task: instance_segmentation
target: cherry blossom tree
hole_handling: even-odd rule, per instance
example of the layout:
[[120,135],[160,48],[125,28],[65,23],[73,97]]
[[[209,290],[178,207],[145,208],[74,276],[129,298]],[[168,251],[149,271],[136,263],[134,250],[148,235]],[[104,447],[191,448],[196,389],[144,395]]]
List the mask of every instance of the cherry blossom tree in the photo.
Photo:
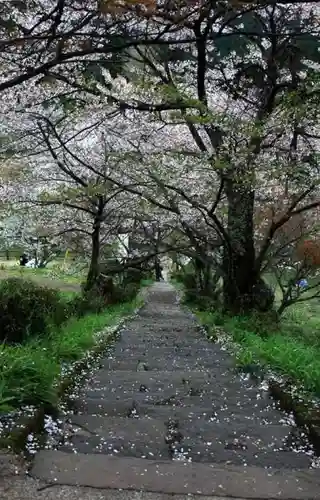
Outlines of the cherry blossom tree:
[[[2,91],[19,88],[20,107],[28,109],[37,125],[37,131],[30,125],[26,136],[32,137],[38,151],[49,152],[53,162],[48,162],[48,176],[57,169],[69,178],[70,162],[77,162],[76,175],[81,178],[85,170],[106,190],[106,186],[133,200],[138,212],[137,198],[167,215],[203,265],[219,268],[223,279],[224,306],[236,312],[269,307],[273,300],[261,274],[274,251],[273,245],[287,221],[314,210],[320,204],[317,155],[318,125],[317,102],[319,90],[318,67],[318,42],[319,24],[314,4],[279,2],[266,1],[262,3],[231,2],[142,5],[121,6],[121,21],[119,17],[119,3],[99,10],[100,31],[90,32],[91,47],[71,57],[65,44],[59,56],[43,64],[50,64],[46,71],[36,63],[37,73],[10,84],[6,81]],[[266,206],[272,193],[284,192],[283,205],[275,210],[262,231],[254,224],[257,213]],[[51,116],[52,107],[72,116],[75,133],[66,139],[61,136],[64,116]],[[72,40],[78,50],[79,24],[62,38],[62,31],[56,31],[53,46],[59,39]],[[87,128],[93,131],[84,151],[79,154],[76,136]],[[101,145],[108,143],[107,158],[101,154]],[[26,126],[15,143],[21,145]],[[61,2],[60,8],[73,8],[68,2]],[[38,108],[39,104],[47,110],[43,118]],[[23,82],[32,87],[32,100]],[[48,56],[47,49],[40,51],[40,59]],[[94,20],[97,12],[93,8],[89,24]],[[59,30],[66,27],[60,17]],[[55,136],[57,120],[62,124]],[[107,125],[103,141],[101,129]],[[79,10],[83,15],[87,5]],[[21,46],[22,56],[26,48]]]
[[[317,172],[317,162],[315,156],[318,118],[316,109],[317,89],[318,40],[319,25],[313,5],[309,9],[300,3],[296,6],[267,5],[253,10],[243,9],[222,12],[214,8],[196,13],[179,24],[183,33],[196,36],[196,42],[185,50],[155,48],[136,51],[136,57],[143,66],[144,98],[151,103],[143,108],[136,99],[130,101],[135,109],[160,113],[163,121],[174,119],[167,110],[175,108],[175,120],[186,123],[197,147],[208,159],[223,185],[222,190],[227,202],[227,220],[225,225],[215,211],[210,213],[216,231],[223,240],[224,252],[223,265],[225,306],[235,311],[260,307],[260,299],[271,292],[261,278],[261,269],[272,239],[287,219],[319,206]],[[288,204],[281,218],[276,217],[269,228],[260,252],[256,254],[254,220],[256,196],[259,192],[259,184],[272,176],[279,182],[283,182],[291,188],[287,192]],[[299,164],[313,175],[304,175],[304,186],[298,185],[295,178]],[[202,209],[207,214],[207,208],[192,200],[192,206]],[[175,187],[165,185],[165,189],[179,190]],[[286,173],[281,180],[280,168]],[[238,132],[232,137],[234,127]],[[268,170],[270,164],[275,166]]]

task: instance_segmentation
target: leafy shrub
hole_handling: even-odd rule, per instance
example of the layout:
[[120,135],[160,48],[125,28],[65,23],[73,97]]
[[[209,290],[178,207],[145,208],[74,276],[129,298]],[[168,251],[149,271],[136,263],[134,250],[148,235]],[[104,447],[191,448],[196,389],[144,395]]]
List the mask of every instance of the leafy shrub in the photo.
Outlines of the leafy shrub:
[[190,305],[194,307],[200,311],[208,311],[213,310],[219,307],[218,300],[217,296],[214,294],[210,295],[208,289],[207,291],[203,291],[196,288],[191,289],[185,289],[184,296],[184,300],[185,304]]
[[179,283],[182,283],[183,281],[183,277],[184,273],[183,271],[179,269],[180,270],[172,270],[170,274],[171,281],[172,280],[173,280]]
[[106,307],[130,301],[136,297],[140,287],[140,282],[136,283],[135,280],[132,281],[115,284],[112,278],[101,275],[97,280],[94,286],[90,290],[86,290],[85,287],[86,283],[83,284],[82,289],[82,294],[71,301],[71,313],[75,315],[82,316],[88,313],[99,313]]
[[146,273],[144,273],[142,269],[136,268],[129,268],[125,273],[122,280],[124,285],[131,284],[131,283],[138,284],[139,284],[144,277],[145,277]]
[[135,298],[139,291],[140,287],[138,283],[131,282],[123,286],[117,286],[115,289],[115,297],[116,303],[120,303],[129,302]]
[[235,316],[229,319],[230,326],[233,331],[237,331],[242,332],[246,330],[256,334],[262,337],[262,338],[266,338],[273,334],[278,332],[280,328],[280,325],[275,311],[270,311],[265,313],[257,312],[254,313],[249,316]]
[[197,280],[195,274],[191,272],[187,272],[189,273],[184,273],[181,277],[181,281],[186,289],[187,290],[193,290],[197,289]]
[[61,325],[67,317],[68,312],[65,304],[57,291],[47,288],[39,286],[33,282],[19,278],[10,278],[1,282],[0,289],[0,341],[4,341],[11,344],[21,343],[32,337],[45,335],[48,332],[50,324]]
[[69,303],[69,312],[71,316],[81,317],[87,314],[94,313],[100,313],[104,309],[106,305],[106,301],[105,297],[94,289],[89,291],[85,291],[80,295],[75,296]]
[[41,343],[33,342],[29,344],[14,347],[3,346],[0,351],[2,362],[0,369],[0,379],[2,383],[0,385],[0,413],[10,411],[14,408],[18,408],[21,404],[31,405],[42,403],[52,403],[54,398],[54,388],[53,384],[55,379],[59,374],[60,367],[49,351],[45,350],[41,347]]

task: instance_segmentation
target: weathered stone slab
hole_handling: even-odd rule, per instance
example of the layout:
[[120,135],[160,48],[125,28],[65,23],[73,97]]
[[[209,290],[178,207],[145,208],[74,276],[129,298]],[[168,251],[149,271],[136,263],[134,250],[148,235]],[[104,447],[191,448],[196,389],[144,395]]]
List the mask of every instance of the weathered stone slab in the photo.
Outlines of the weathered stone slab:
[[116,489],[145,491],[174,494],[214,495],[218,497],[233,497],[254,500],[320,500],[319,471],[297,471],[266,469],[258,467],[228,466],[224,465],[155,461],[133,458],[120,458],[109,456],[93,454],[70,454],[57,451],[50,451],[44,450],[36,455],[31,472],[32,476],[47,482],[55,484],[80,486],[107,489]]

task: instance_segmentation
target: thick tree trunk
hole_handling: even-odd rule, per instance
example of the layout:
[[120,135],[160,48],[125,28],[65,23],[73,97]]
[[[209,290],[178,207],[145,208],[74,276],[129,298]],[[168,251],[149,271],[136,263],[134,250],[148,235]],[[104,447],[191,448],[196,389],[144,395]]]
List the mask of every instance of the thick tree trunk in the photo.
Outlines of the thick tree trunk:
[[193,261],[193,263],[195,271],[195,275],[197,283],[197,286],[199,290],[203,291],[204,287],[203,276],[203,268],[204,266],[200,258],[195,257]]
[[230,243],[230,247],[225,246],[223,262],[224,278],[224,304],[226,308],[234,312],[246,311],[252,309],[254,288],[257,283],[258,277],[255,271],[254,227],[253,226],[254,204],[254,191],[240,186],[235,182],[230,179],[226,184],[226,191],[228,202],[228,234]]
[[100,221],[96,220],[93,227],[93,231],[91,237],[92,244],[91,251],[91,258],[85,286],[85,291],[91,290],[95,284],[99,275],[100,246]]
[[84,286],[85,291],[91,290],[97,282],[99,277],[100,271],[100,243],[101,223],[103,219],[103,215],[105,207],[105,201],[103,196],[98,196],[95,202],[95,215],[93,225],[93,230],[91,236],[91,256],[89,270],[87,276],[85,287]]
[[254,241],[254,191],[249,187],[233,180],[226,181],[226,191],[228,202],[228,233],[230,245],[225,245],[223,261],[224,284],[223,288],[224,302],[225,308],[234,313],[248,313],[254,310],[266,311],[272,307],[274,299],[273,291],[265,284],[260,275],[260,270],[256,268],[256,263]]

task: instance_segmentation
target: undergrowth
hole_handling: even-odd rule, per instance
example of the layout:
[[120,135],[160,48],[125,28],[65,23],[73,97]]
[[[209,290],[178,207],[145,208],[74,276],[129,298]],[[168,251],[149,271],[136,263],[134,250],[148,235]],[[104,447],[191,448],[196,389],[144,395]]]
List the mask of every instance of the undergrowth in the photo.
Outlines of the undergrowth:
[[216,338],[219,327],[230,336],[237,346],[235,350],[238,364],[242,366],[258,363],[266,368],[270,368],[293,382],[303,386],[305,390],[320,397],[320,319],[315,318],[310,322],[302,310],[298,311],[293,310],[279,322],[274,321],[271,315],[265,314],[257,314],[249,317],[224,315],[219,311],[196,311],[198,317],[202,324],[206,326],[211,337]]
[[118,320],[124,316],[133,312],[139,304],[139,299],[134,299],[133,301],[110,307],[99,314],[89,314],[80,318],[71,318],[60,327],[53,327],[46,337],[33,339],[21,345],[11,345],[1,344],[0,349],[0,414],[7,413],[26,405],[38,406],[42,404],[56,405],[57,399],[57,381],[61,375],[63,366],[77,360],[81,359],[86,351],[94,346],[96,339],[96,333],[107,327],[117,324]]

